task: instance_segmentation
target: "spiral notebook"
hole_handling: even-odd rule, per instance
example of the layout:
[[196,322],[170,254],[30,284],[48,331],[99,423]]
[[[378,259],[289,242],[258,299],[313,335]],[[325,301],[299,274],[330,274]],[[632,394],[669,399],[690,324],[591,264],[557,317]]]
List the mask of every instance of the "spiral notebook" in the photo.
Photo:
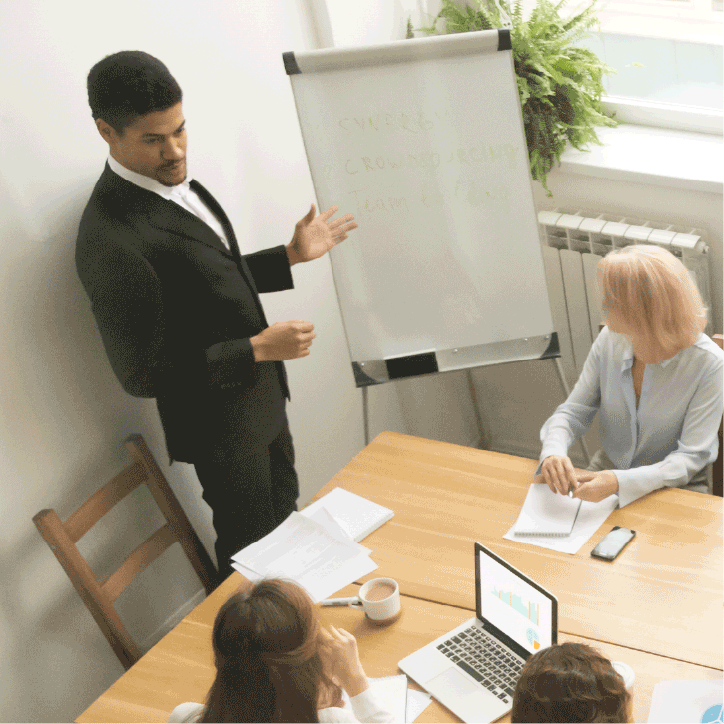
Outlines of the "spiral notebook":
[[535,483],[530,485],[525,501],[513,529],[514,536],[547,536],[564,537],[570,535],[578,515],[582,501],[568,496],[552,492],[546,484]]

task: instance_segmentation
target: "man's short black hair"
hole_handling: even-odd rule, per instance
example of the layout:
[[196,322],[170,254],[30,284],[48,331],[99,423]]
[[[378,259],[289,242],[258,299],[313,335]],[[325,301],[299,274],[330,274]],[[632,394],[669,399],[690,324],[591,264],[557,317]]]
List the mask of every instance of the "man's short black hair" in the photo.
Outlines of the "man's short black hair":
[[142,51],[120,51],[104,58],[93,66],[88,75],[87,84],[89,102],[94,120],[101,118],[120,134],[139,117],[155,111],[163,111],[182,101],[182,90],[165,65],[158,59]]

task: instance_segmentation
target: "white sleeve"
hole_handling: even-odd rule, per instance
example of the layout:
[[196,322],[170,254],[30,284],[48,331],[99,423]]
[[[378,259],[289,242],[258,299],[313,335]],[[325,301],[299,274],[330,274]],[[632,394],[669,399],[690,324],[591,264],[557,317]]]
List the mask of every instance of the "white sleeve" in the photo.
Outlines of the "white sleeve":
[[318,719],[321,724],[353,724],[359,722],[352,710],[348,707],[328,707],[323,709],[318,710]]
[[[601,366],[600,356],[602,347],[609,332],[604,328],[598,336],[590,350],[580,376],[567,400],[557,408],[553,414],[544,424],[540,433],[542,447],[539,462],[552,455],[566,456],[571,444],[588,430],[600,406],[601,394],[600,376]],[[535,474],[540,474],[540,463]]]
[[619,506],[622,507],[648,493],[660,488],[681,486],[689,482],[694,475],[716,459],[718,448],[718,430],[722,414],[722,364],[718,363],[710,370],[701,381],[690,402],[686,412],[680,437],[677,442],[677,448],[658,463],[624,470],[612,470],[619,482]]
[[171,712],[167,721],[174,724],[181,724],[187,722],[195,722],[202,718],[204,709],[203,705],[195,702],[186,702],[179,705]]
[[356,717],[359,722],[364,723],[371,723],[392,722],[392,714],[386,709],[384,704],[371,685],[366,690],[355,696],[349,698]]
[[328,724],[347,722],[369,723],[370,724],[388,722],[393,722],[393,715],[386,709],[385,704],[368,681],[368,688],[354,697],[348,697],[347,693],[343,692],[343,699],[350,703],[352,707],[329,707],[318,711],[319,721]]

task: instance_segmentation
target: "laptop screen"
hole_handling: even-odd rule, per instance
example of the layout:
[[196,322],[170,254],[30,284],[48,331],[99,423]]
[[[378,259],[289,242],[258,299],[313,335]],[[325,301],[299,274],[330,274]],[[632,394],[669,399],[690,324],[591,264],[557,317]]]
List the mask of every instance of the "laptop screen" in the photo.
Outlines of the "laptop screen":
[[476,571],[478,615],[490,630],[490,624],[500,632],[524,649],[528,655],[557,642],[557,601],[551,594],[480,544],[476,542]]

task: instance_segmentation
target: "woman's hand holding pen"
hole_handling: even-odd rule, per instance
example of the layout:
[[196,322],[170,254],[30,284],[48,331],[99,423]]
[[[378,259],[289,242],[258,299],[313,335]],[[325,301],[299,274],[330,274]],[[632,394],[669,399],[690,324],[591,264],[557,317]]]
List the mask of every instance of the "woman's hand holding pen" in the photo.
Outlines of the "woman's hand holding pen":
[[601,471],[586,471],[577,473],[574,468],[570,459],[566,456],[558,456],[554,455],[546,458],[541,465],[541,474],[535,477],[536,482],[545,482],[553,492],[591,502],[598,502],[619,491],[617,476],[611,470]]
[[541,468],[541,474],[535,477],[538,482],[545,482],[552,492],[566,495],[570,492],[574,494],[578,487],[578,483],[577,476],[572,463],[569,457],[565,456],[552,455],[546,458],[543,462]]
[[613,471],[607,470],[605,471],[588,471],[577,474],[578,488],[573,492],[572,497],[591,502],[598,502],[619,491],[618,479]]

